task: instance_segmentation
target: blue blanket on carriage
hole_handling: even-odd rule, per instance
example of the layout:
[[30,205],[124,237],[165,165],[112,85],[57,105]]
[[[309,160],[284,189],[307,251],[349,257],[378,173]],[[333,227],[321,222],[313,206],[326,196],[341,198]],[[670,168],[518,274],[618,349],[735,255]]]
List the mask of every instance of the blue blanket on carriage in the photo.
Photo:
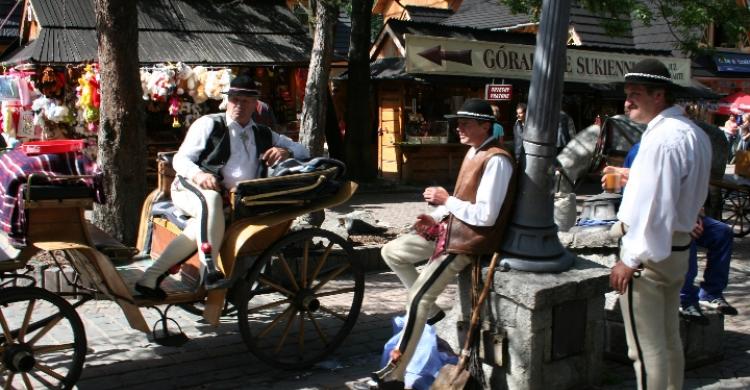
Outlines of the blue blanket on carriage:
[[[76,182],[62,183],[60,185],[84,185],[90,188],[95,201],[102,203],[104,199],[101,184],[101,178],[95,162],[81,153],[72,152],[56,154],[43,154],[30,156],[19,150],[12,150],[0,155],[0,196],[2,200],[0,207],[0,229],[8,235],[14,246],[25,246],[26,220],[24,209],[24,203],[23,188],[31,174],[38,173],[50,177],[70,175],[95,175],[95,179],[82,179]],[[58,184],[55,180],[39,179],[34,178],[34,184]]]

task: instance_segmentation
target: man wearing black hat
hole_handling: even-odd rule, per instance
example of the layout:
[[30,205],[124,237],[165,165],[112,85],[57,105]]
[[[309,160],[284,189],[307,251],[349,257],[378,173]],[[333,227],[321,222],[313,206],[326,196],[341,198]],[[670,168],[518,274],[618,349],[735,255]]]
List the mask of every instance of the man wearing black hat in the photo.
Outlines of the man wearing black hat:
[[201,117],[191,125],[183,142],[173,160],[173,166],[178,175],[186,180],[175,180],[170,191],[175,206],[193,218],[180,235],[170,243],[156,262],[146,270],[135,286],[138,292],[151,298],[163,300],[167,295],[158,285],[161,277],[170,268],[194,253],[200,244],[199,234],[201,211],[201,203],[195,191],[199,191],[205,199],[208,207],[207,220],[207,232],[212,258],[216,260],[223,237],[225,224],[223,209],[223,191],[233,188],[238,182],[264,176],[266,168],[290,157],[306,158],[310,155],[305,148],[287,137],[274,132],[266,126],[254,122],[251,116],[255,113],[259,92],[250,76],[242,75],[235,78],[226,92],[228,101],[226,113],[211,114]]
[[705,133],[687,118],[682,108],[673,105],[672,91],[676,88],[665,65],[654,59],[647,59],[636,64],[625,76],[625,110],[632,121],[648,125],[642,137],[639,152],[633,163],[618,215],[622,225],[614,225],[623,234],[619,260],[612,269],[609,283],[619,294],[630,357],[634,362],[639,389],[682,389],[684,360],[679,331],[678,309],[680,304],[679,294],[688,266],[688,256],[691,239],[690,234],[707,193],[711,158],[711,144]]
[[[385,261],[409,290],[406,318],[402,336],[391,354],[391,359],[388,365],[372,375],[379,388],[404,388],[405,370],[414,353],[426,323],[432,324],[443,318],[444,314],[435,304],[437,297],[460,271],[477,259],[478,255],[490,254],[497,250],[506,224],[509,219],[514,188],[513,171],[514,162],[511,154],[501,148],[492,131],[492,123],[496,120],[489,102],[477,99],[471,99],[466,101],[457,114],[445,116],[457,119],[457,129],[461,143],[471,146],[462,164],[452,197],[443,187],[428,187],[423,194],[425,201],[438,207],[429,215],[419,215],[414,225],[415,233],[405,234],[383,246],[381,253]],[[430,259],[420,274],[416,272],[415,264]]]

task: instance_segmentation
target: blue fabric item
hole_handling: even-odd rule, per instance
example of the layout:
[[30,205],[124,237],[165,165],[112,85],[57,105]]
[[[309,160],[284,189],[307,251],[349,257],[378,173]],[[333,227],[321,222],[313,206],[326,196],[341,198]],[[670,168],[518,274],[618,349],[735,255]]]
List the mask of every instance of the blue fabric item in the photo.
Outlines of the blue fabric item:
[[592,226],[609,225],[613,225],[618,220],[606,220],[586,219],[582,219],[582,220],[577,221],[576,226]]
[[493,125],[493,137],[495,137],[497,139],[504,136],[504,130],[503,126],[496,122]]
[[[689,268],[685,278],[685,282],[680,293],[681,304],[685,306],[691,304],[697,304],[699,300],[712,300],[723,296],[723,290],[727,287],[734,236],[731,228],[722,222],[708,217],[703,217],[703,234],[697,239],[692,242],[689,255]],[[706,266],[700,288],[694,285],[694,280],[697,274],[697,245],[707,249]]]
[[632,146],[625,158],[623,165],[623,167],[627,168],[631,167],[637,154],[639,150],[640,145],[640,141]]
[[190,218],[189,216],[182,214],[177,215],[176,211],[176,207],[171,200],[164,200],[155,203],[152,205],[151,214],[153,216],[161,216],[167,218],[171,222],[176,225],[179,229],[184,230]]
[[[406,370],[404,383],[406,388],[418,390],[428,390],[432,384],[441,367],[447,364],[457,364],[458,358],[452,352],[447,350],[438,342],[438,338],[433,327],[425,324],[425,328],[419,342],[415,352]],[[392,320],[394,335],[385,344],[380,363],[380,367],[386,366],[390,359],[390,354],[393,349],[398,343],[403,333],[403,328],[405,321],[405,316],[396,316]]]

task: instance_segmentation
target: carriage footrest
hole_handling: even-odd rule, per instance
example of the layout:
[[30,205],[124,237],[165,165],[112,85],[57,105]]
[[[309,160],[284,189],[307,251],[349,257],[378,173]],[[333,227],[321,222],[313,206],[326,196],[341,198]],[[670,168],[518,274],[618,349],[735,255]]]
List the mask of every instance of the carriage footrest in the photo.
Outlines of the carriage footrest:
[[206,276],[205,287],[207,290],[220,289],[228,289],[231,285],[231,280],[225,278],[223,273],[217,271],[215,272],[209,272]]
[[[151,335],[153,339],[158,345],[179,347],[186,343],[190,339],[184,333],[178,323],[167,315],[169,309],[174,305],[168,305],[163,311],[154,305],[153,309],[157,310],[160,315],[160,319],[155,322],[153,326]],[[177,328],[177,332],[170,331],[169,326],[170,321]]]

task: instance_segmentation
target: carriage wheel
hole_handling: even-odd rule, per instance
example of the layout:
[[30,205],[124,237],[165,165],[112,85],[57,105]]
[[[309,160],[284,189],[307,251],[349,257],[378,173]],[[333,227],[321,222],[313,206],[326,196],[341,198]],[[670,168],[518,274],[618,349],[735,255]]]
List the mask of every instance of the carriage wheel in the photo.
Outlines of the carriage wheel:
[[257,260],[245,279],[235,290],[235,303],[238,308],[238,320],[241,334],[250,351],[263,361],[273,366],[290,369],[296,369],[309,366],[324,358],[338,347],[354,326],[361,307],[364,291],[364,275],[351,246],[340,236],[321,229],[307,229],[287,235],[266,250]]
[[14,388],[62,388],[67,389],[72,388],[80,376],[85,358],[87,345],[84,327],[78,314],[70,303],[55,294],[40,288],[5,288],[0,293],[0,383],[5,389]]
[[724,200],[722,214],[722,221],[732,227],[735,237],[743,237],[750,233],[750,196],[747,192],[734,190],[726,190],[722,189]]

